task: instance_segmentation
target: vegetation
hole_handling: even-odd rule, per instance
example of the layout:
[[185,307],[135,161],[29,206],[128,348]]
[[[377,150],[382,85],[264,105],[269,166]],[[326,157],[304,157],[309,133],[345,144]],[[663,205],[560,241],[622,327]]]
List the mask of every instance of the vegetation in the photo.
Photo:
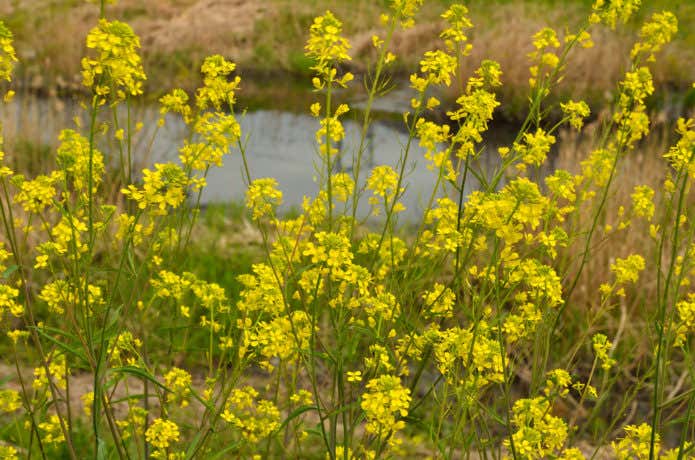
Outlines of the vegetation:
[[[154,102],[171,87],[181,87],[192,93],[201,83],[199,68],[207,54],[220,54],[235,61],[245,82],[243,92],[239,94],[242,109],[259,107],[303,112],[310,88],[311,63],[301,51],[315,14],[329,9],[346,20],[344,33],[351,43],[352,61],[341,64],[359,77],[367,73],[376,56],[370,40],[373,34],[385,35],[386,29],[378,20],[388,1],[358,0],[331,1],[257,0],[246,1],[228,0],[121,0],[110,7],[112,16],[129,22],[141,38],[143,65],[149,77],[145,96]],[[617,32],[598,25],[593,32],[595,47],[568,57],[565,79],[557,84],[551,96],[555,103],[568,98],[582,98],[597,113],[610,106],[608,95],[629,66],[629,50],[641,24],[653,13],[669,9],[679,18],[680,29],[662,52],[659,65],[653,69],[653,80],[659,97],[650,101],[650,108],[659,109],[668,104],[673,92],[680,96],[690,91],[685,104],[691,108],[695,105],[695,91],[690,90],[695,49],[695,18],[695,4],[678,0],[647,1]],[[591,2],[586,0],[519,0],[468,1],[474,26],[469,32],[469,40],[474,45],[470,59],[461,62],[463,76],[472,73],[481,59],[495,59],[505,70],[505,85],[498,90],[502,105],[496,117],[522,122],[528,107],[525,92],[528,77],[525,56],[532,51],[531,35],[547,24],[554,24],[558,30],[576,30],[591,11]],[[98,11],[84,2],[71,0],[26,0],[8,2],[0,11],[10,29],[15,33],[21,60],[15,81],[26,88],[50,94],[82,92],[80,62],[85,52],[84,44],[73,39],[85,35],[98,18]],[[437,46],[437,31],[444,26],[439,14],[452,0],[434,0],[419,12],[418,23],[412,28],[394,31],[390,46],[399,59],[384,71],[406,86],[408,76],[424,52]],[[442,89],[442,114],[455,106],[457,90]],[[362,85],[353,85],[349,90],[354,93],[362,92]]]
[[[6,364],[0,390],[0,458],[329,458],[552,458],[695,459],[695,335],[695,210],[691,188],[695,174],[695,118],[679,118],[672,146],[650,132],[649,99],[654,94],[653,62],[678,32],[678,18],[668,11],[647,15],[628,54],[630,65],[615,88],[611,111],[585,127],[591,109],[585,101],[550,97],[570,69],[569,62],[594,44],[606,29],[618,30],[638,14],[639,0],[592,3],[585,21],[564,32],[545,26],[533,34],[526,65],[527,114],[513,142],[491,153],[482,141],[503,95],[506,67],[491,59],[475,60],[469,34],[473,25],[466,6],[447,2],[440,13],[443,24],[409,79],[413,99],[402,121],[409,135],[396,168],[380,165],[361,175],[373,102],[390,89],[400,34],[414,30],[422,0],[392,0],[378,17],[380,30],[369,38],[371,63],[361,79],[367,95],[358,147],[341,152],[349,106],[335,98],[354,83],[350,43],[337,16],[328,10],[311,22],[302,61],[309,66],[315,95],[309,110],[317,120],[318,191],[297,212],[278,215],[283,196],[275,179],[248,168],[246,143],[235,112],[242,81],[235,64],[217,53],[203,59],[201,85],[192,93],[176,88],[160,97],[161,115],[181,117],[189,131],[176,160],[139,169],[133,160],[148,148],[133,141],[143,127],[132,118],[131,106],[144,93],[146,79],[138,37],[127,23],[109,18],[113,7],[104,0],[93,7],[100,17],[88,34],[81,76],[88,122],[61,131],[56,151],[29,144],[0,154],[0,216],[2,223],[0,306]],[[230,153],[241,157],[248,186],[244,208],[200,207],[207,174]],[[399,225],[409,157],[416,142],[424,148],[435,184],[417,228]],[[0,80],[10,81],[16,57],[12,32],[0,22]],[[432,120],[446,91],[457,96],[444,124]],[[551,152],[558,139],[584,131],[571,148]],[[467,196],[463,190],[474,179],[481,187]],[[339,155],[352,172],[335,171]],[[47,170],[20,173],[29,163]],[[498,160],[491,170],[484,165],[491,154]],[[368,204],[368,216],[358,211],[360,202]]]

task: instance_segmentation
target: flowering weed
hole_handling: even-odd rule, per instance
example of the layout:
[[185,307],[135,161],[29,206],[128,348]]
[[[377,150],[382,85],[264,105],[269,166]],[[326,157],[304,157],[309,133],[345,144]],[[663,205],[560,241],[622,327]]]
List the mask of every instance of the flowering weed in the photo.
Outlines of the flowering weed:
[[[640,1],[596,2],[583,26],[563,36],[548,26],[529,38],[534,49],[528,56],[528,115],[513,141],[496,152],[484,152],[483,141],[497,106],[505,68],[486,59],[468,76],[460,71],[473,46],[466,34],[473,25],[464,6],[455,4],[442,13],[441,47],[426,52],[409,80],[413,98],[402,119],[409,136],[396,166],[378,166],[360,178],[372,103],[388,87],[394,63],[393,32],[413,27],[423,0],[392,0],[372,41],[376,60],[365,83],[368,95],[359,144],[352,152],[343,145],[348,104],[335,103],[336,92],[354,83],[344,64],[352,58],[341,20],[329,11],[313,20],[306,48],[318,100],[306,104],[317,120],[318,191],[295,217],[278,215],[283,195],[275,178],[256,177],[248,167],[246,148],[235,111],[236,94],[243,86],[234,64],[218,54],[208,57],[201,66],[202,86],[191,94],[176,88],[161,98],[161,113],[179,116],[189,130],[177,160],[134,171],[131,119],[118,126],[117,107],[129,108],[147,80],[139,55],[139,39],[127,24],[102,17],[87,37],[88,54],[82,65],[89,125],[61,131],[54,170],[31,178],[0,165],[0,214],[4,231],[0,251],[2,331],[17,372],[0,390],[1,458],[40,456],[44,458],[407,458],[419,443],[431,458],[460,458],[475,452],[495,458],[590,458],[596,453],[579,446],[612,446],[617,458],[693,458],[695,364],[692,345],[695,326],[695,218],[690,193],[695,170],[695,120],[678,120],[678,141],[663,154],[665,176],[658,191],[642,183],[630,191],[630,206],[608,216],[623,166],[651,128],[646,101],[654,91],[650,65],[677,31],[676,17],[667,11],[648,18],[630,55],[630,67],[617,87],[613,114],[604,118],[597,146],[587,153],[576,170],[542,174],[562,129],[582,130],[591,111],[585,102],[568,100],[559,104],[560,120],[550,120],[550,94],[565,75],[568,56],[591,42],[592,31],[602,24],[614,29],[630,19]],[[248,186],[245,203],[264,256],[233,282],[184,269],[209,169],[220,165],[229,153],[241,157]],[[435,184],[417,228],[406,232],[399,224],[413,143],[421,144]],[[612,254],[605,279],[595,280],[582,305],[576,292],[593,258],[626,229],[647,232],[651,246],[632,254]],[[646,324],[639,343],[614,321],[628,302],[641,303]],[[0,23],[0,78],[9,81],[15,58],[11,32]],[[435,121],[436,89],[455,87],[459,94],[445,121]],[[115,198],[104,189],[104,176],[114,167],[123,184]],[[79,375],[88,375],[92,385],[75,399],[72,382]],[[481,155],[500,155],[492,172],[479,167]],[[352,172],[335,172],[337,160],[352,155]],[[361,222],[357,204],[366,199],[373,221]],[[110,129],[120,146],[112,152],[101,148]],[[480,185],[472,194],[463,193],[473,179]],[[21,371],[28,362],[35,367],[31,375]]]

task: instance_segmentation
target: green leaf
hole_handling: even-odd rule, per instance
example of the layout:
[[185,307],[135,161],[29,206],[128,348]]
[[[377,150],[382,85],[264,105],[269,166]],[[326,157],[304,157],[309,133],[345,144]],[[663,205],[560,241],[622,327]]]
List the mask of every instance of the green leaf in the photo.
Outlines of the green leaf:
[[8,279],[12,273],[14,273],[19,267],[19,266],[15,264],[8,267],[2,274],[2,278],[4,279]]
[[308,406],[310,405],[304,405],[306,406],[301,406],[291,412],[278,429],[278,431],[283,429],[288,423],[302,414],[309,411],[314,410],[318,411],[318,408],[314,405]]
[[145,379],[153,383],[158,386],[162,389],[168,392],[173,392],[160,382],[151,374],[141,368],[133,366],[124,366],[122,367],[115,367],[110,370],[117,373],[123,373],[133,375],[140,378]]
[[35,329],[39,335],[55,345],[67,353],[78,358],[82,363],[81,367],[85,369],[89,368],[88,364],[89,362],[86,356],[82,350],[61,341],[49,334],[48,332],[51,332],[73,340],[73,341],[78,342],[76,337],[62,330],[49,327],[43,327],[41,328],[35,327]]

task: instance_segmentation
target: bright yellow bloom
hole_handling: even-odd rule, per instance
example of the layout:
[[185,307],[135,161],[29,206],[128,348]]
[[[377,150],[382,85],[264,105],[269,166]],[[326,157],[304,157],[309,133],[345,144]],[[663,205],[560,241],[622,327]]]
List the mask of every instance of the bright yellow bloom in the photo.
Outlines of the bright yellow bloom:
[[306,55],[317,62],[311,68],[317,72],[324,80],[333,79],[336,70],[332,67],[337,63],[351,59],[348,53],[350,46],[347,39],[341,37],[342,29],[342,22],[335,17],[329,10],[322,16],[316,17],[310,29],[310,36],[305,47]]
[[192,376],[186,371],[177,367],[173,367],[164,377],[166,385],[170,391],[167,394],[167,402],[178,402],[181,407],[186,407],[191,393],[190,387],[192,382]]
[[631,196],[633,204],[633,211],[635,215],[643,217],[649,221],[653,217],[655,210],[655,206],[653,202],[653,198],[655,193],[653,189],[645,184],[640,186],[636,186]]
[[11,81],[11,76],[14,64],[17,60],[16,54],[13,45],[13,34],[5,25],[3,21],[0,21],[0,79],[2,80]]
[[609,370],[616,364],[616,360],[610,357],[612,349],[612,344],[604,334],[595,334],[592,338],[593,349],[597,359],[601,364],[602,370]]
[[12,390],[0,390],[0,413],[9,413],[14,412],[21,408],[22,404],[19,392]]
[[280,427],[280,411],[271,401],[258,399],[258,392],[249,386],[239,389],[235,388],[230,395],[226,403],[225,408],[220,417],[235,428],[241,431],[241,435],[250,443],[257,443],[271,434]]
[[430,84],[443,84],[450,87],[452,77],[456,70],[457,63],[456,58],[440,50],[428,51],[424,53],[424,57],[420,62],[420,70]]
[[595,0],[592,9],[593,11],[590,17],[590,23],[602,23],[607,25],[614,29],[618,20],[626,24],[629,18],[640,8],[641,0]]
[[41,441],[46,444],[62,444],[65,440],[58,415],[51,415],[48,421],[39,423],[38,427],[41,433]]
[[98,26],[92,29],[87,37],[87,47],[96,51],[97,56],[93,58],[83,58],[82,63],[83,84],[88,87],[93,88],[96,95],[100,97],[101,102],[105,102],[105,98],[109,96],[118,100],[123,99],[128,95],[135,96],[142,94],[142,86],[146,77],[142,67],[141,59],[137,51],[140,47],[139,39],[128,24],[117,21],[109,21],[101,19]]
[[646,22],[642,27],[640,31],[640,36],[641,40],[635,44],[631,52],[631,57],[633,60],[642,54],[647,56],[647,61],[655,61],[655,53],[659,52],[664,45],[670,42],[678,30],[678,22],[676,17],[672,12],[665,11],[653,14],[650,21]]
[[566,103],[560,103],[561,109],[571,125],[578,130],[582,128],[585,118],[589,116],[590,112],[589,106],[583,101],[576,102],[571,100]]
[[407,416],[411,398],[409,389],[402,386],[399,377],[388,375],[383,375],[369,381],[366,386],[368,392],[362,396],[361,406],[365,413],[367,424],[366,428],[367,432],[383,438],[391,435],[396,431],[402,430],[405,426],[405,422],[397,419]]
[[155,450],[163,450],[169,448],[169,446],[179,440],[180,435],[178,426],[173,421],[157,418],[152,423],[147,430],[145,434],[145,438]]
[[213,55],[206,58],[201,67],[201,72],[203,76],[204,87],[197,89],[196,100],[196,105],[202,111],[212,106],[218,112],[222,110],[224,106],[232,107],[236,103],[235,93],[241,83],[241,79],[238,75],[229,81],[229,75],[235,70],[236,66],[233,62],[227,61],[222,55]]
[[252,181],[247,190],[246,195],[246,207],[252,211],[252,215],[254,219],[258,219],[262,217],[272,217],[276,208],[282,203],[282,192],[277,189],[278,183],[274,178],[260,178]]

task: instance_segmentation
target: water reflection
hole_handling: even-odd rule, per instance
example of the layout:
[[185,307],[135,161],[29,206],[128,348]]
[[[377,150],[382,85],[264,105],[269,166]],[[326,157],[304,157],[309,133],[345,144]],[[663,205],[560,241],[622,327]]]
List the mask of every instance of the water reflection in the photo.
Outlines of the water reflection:
[[[299,207],[305,195],[314,196],[318,189],[318,178],[321,173],[314,134],[318,126],[317,120],[307,115],[267,110],[259,110],[238,116],[245,138],[247,155],[252,177],[276,177],[284,194],[284,208]],[[87,112],[73,101],[24,97],[18,98],[1,108],[6,134],[10,138],[26,140],[55,147],[59,130],[68,127],[75,128],[75,116],[83,128],[88,125]],[[160,115],[157,106],[135,108],[130,115],[132,120],[144,122],[144,128],[135,138],[133,156],[136,163],[143,167],[154,162],[176,160],[179,148],[187,135],[185,124],[176,116],[167,116],[165,126],[157,128],[157,121]],[[363,157],[360,175],[362,185],[373,167],[386,164],[398,169],[408,137],[407,133],[394,127],[392,123],[376,121],[372,125],[368,134],[367,149]],[[427,169],[423,148],[412,142],[406,164],[405,192],[402,202],[408,209],[403,215],[405,219],[411,220],[421,216],[436,181],[436,172]],[[202,198],[202,203],[237,201],[243,199],[246,187],[242,173],[242,160],[237,148],[224,158],[224,167],[210,169],[207,186]],[[352,157],[359,146],[361,125],[354,121],[345,120],[346,135],[341,147],[343,159],[336,163],[338,168],[350,173],[352,166]],[[124,111],[118,114],[122,124],[126,116]],[[369,209],[362,207],[359,214],[365,215]],[[111,151],[107,145],[103,151]]]

